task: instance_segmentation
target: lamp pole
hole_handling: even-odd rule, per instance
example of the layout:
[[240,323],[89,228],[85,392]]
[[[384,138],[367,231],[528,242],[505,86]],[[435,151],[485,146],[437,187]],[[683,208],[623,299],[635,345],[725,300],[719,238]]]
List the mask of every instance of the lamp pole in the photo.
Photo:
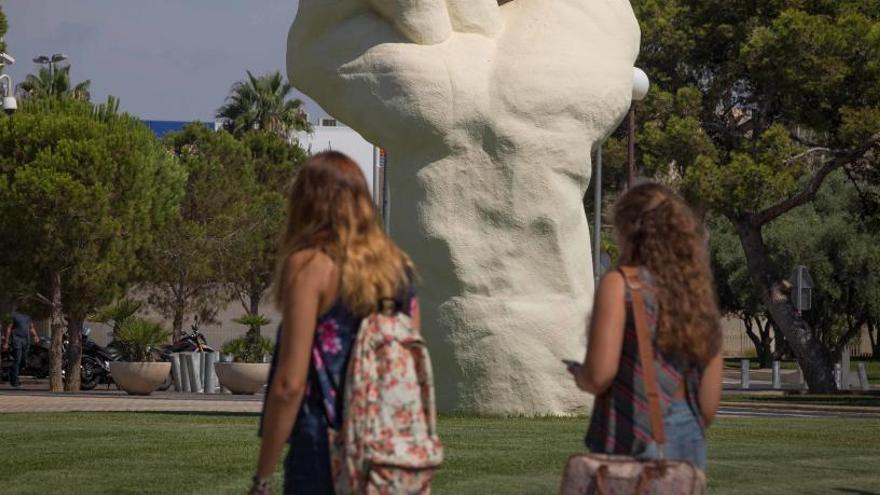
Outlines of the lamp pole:
[[[33,62],[40,65],[48,65],[49,75],[53,85],[54,85],[54,76],[56,69],[57,64],[70,58],[66,55],[61,53],[57,53],[50,56],[42,55],[38,56],[33,59]],[[51,90],[55,90],[52,87]]]
[[[635,181],[635,103],[644,99],[650,88],[650,80],[643,70],[634,67],[633,74],[632,103],[628,116],[629,149],[627,167],[627,188],[632,187]],[[602,215],[601,211],[602,189],[603,144],[601,141],[597,147],[596,166],[594,177],[594,204],[595,214],[593,234],[594,247],[593,252],[593,270],[594,280],[597,284],[601,273],[601,221]]]

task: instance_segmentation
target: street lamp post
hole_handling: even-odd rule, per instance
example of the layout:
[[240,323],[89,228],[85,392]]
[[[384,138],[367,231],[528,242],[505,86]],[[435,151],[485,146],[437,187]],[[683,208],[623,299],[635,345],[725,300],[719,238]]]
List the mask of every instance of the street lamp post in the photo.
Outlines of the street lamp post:
[[68,59],[67,55],[60,53],[56,53],[51,56],[41,55],[34,58],[33,62],[39,65],[48,65],[49,74],[52,87],[50,87],[50,91],[54,92],[54,76],[57,68],[57,64]]
[[631,188],[635,184],[636,176],[636,167],[635,150],[636,118],[635,110],[637,102],[643,100],[646,96],[650,88],[650,80],[644,71],[638,68],[634,68],[633,91],[632,97],[633,101],[628,116],[628,150],[627,173],[627,189]]
[[[634,68],[633,73],[632,105],[629,112],[629,153],[627,167],[627,189],[635,183],[635,115],[634,111],[635,103],[644,99],[650,88],[650,80],[644,71],[638,68]],[[602,148],[603,143],[600,142],[597,148],[596,157],[596,170],[594,176],[594,204],[595,212],[593,266],[594,280],[597,284],[601,273],[601,217],[602,181],[602,167],[603,163]]]

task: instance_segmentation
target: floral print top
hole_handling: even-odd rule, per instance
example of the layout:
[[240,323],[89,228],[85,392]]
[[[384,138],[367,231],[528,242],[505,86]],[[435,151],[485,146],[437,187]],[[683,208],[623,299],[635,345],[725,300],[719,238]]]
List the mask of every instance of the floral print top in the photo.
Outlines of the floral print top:
[[[304,433],[309,436],[326,435],[326,431],[322,432],[300,432],[304,428],[310,428],[314,425],[327,424],[337,430],[341,425],[343,404],[342,398],[351,351],[362,319],[354,314],[340,299],[327,311],[318,318],[309,369],[309,381],[304,399],[291,435],[291,439],[299,433]],[[410,283],[406,292],[395,300],[398,310],[410,315],[417,302],[414,284]],[[274,355],[269,375],[269,387],[275,374],[282,333],[279,325]],[[265,401],[262,414],[265,415]],[[317,415],[325,416],[323,418],[313,417]]]

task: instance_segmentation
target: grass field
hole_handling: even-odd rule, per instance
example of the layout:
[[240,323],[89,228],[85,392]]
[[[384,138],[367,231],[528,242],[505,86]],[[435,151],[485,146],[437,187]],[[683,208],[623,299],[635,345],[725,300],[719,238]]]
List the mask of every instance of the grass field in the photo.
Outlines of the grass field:
[[[0,492],[6,494],[29,493],[97,494],[101,493],[243,493],[255,462],[257,443],[254,434],[257,416],[249,415],[133,413],[62,413],[54,414],[0,414]],[[880,494],[880,420],[722,418],[710,432],[710,494],[769,494],[792,493],[815,494]],[[579,450],[586,419],[494,419],[448,416],[441,420],[441,432],[447,447],[447,461],[436,480],[435,494],[555,494],[563,463],[569,454]]]

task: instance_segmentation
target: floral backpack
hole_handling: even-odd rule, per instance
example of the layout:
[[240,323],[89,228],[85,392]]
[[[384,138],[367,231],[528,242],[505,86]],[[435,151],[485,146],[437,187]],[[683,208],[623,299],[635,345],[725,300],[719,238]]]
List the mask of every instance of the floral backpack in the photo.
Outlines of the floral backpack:
[[425,342],[406,314],[395,312],[386,305],[382,312],[371,315],[363,320],[353,347],[345,389],[345,406],[341,431],[331,433],[331,463],[336,493],[389,495],[406,494],[429,494],[434,471],[443,462],[443,449],[437,433],[432,368]]

